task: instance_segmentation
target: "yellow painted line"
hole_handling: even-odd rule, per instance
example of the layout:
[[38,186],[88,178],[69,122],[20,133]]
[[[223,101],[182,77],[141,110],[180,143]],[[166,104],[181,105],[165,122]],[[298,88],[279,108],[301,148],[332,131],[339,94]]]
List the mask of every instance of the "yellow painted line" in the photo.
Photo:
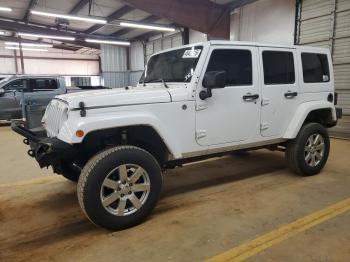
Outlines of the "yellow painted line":
[[256,238],[241,245],[216,256],[207,260],[207,262],[239,261],[242,261],[248,258],[257,254],[262,251],[287,239],[297,234],[313,227],[339,215],[345,212],[350,211],[350,198],[349,198],[342,201],[321,210],[299,219],[289,224],[280,227],[266,234]]

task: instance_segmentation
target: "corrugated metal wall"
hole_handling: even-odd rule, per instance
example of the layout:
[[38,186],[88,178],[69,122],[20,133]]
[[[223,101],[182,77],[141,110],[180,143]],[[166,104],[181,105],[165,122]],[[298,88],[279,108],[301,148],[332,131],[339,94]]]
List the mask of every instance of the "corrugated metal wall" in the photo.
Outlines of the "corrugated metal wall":
[[140,42],[131,43],[129,50],[129,61],[130,69],[127,68],[127,48],[123,47],[108,45],[101,45],[101,61],[102,73],[104,81],[104,85],[112,88],[128,86],[129,85],[135,86],[142,75],[145,63],[145,57],[147,60],[154,53],[166,49],[174,47],[181,46],[183,42],[181,33],[176,33],[174,34],[155,39],[146,43],[146,56],[144,53],[144,45]]
[[344,114],[350,115],[350,0],[303,0],[301,6],[301,14],[298,23],[298,28],[297,43],[304,45],[308,45],[324,47],[331,49],[333,57],[335,80],[335,88],[339,95],[338,103],[343,109]]
[[335,87],[338,94],[338,105],[343,108],[344,118],[338,122],[338,126],[330,130],[331,135],[339,137],[346,137],[350,138],[350,127],[349,123],[350,115],[350,0],[302,0],[301,7],[300,17],[298,22],[297,43],[304,45],[309,45],[329,48],[332,52],[334,68],[335,82]]
[[130,85],[135,86],[138,82],[143,72],[144,68],[145,61],[144,60],[144,51],[143,44],[140,42],[135,42],[130,45],[130,50],[129,54],[130,60],[130,70],[129,79]]
[[180,32],[174,34],[153,40],[146,43],[146,59],[148,62],[149,57],[153,54],[160,51],[171,48],[176,47],[183,45],[183,42],[182,35]]
[[101,45],[101,62],[102,74],[104,81],[104,85],[110,87],[114,88],[128,86],[129,84],[129,73],[127,70],[127,47],[122,47],[110,45]]

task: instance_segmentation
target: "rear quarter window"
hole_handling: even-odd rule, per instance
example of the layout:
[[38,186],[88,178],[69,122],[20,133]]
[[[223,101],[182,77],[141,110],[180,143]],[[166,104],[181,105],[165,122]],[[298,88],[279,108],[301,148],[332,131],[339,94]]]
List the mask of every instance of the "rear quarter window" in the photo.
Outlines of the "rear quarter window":
[[302,53],[301,56],[303,72],[303,77],[304,83],[316,83],[329,82],[330,78],[328,59],[326,54],[312,53]]
[[41,79],[31,79],[30,81],[31,87],[33,90],[42,91],[53,90],[58,89],[57,79],[43,78],[39,78]]

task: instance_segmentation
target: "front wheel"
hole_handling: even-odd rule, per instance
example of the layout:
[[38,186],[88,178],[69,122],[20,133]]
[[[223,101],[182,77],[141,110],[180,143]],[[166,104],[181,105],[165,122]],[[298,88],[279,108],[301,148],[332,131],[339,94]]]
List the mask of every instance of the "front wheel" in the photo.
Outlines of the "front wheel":
[[286,150],[286,159],[289,167],[299,175],[308,176],[314,175],[319,173],[325,165],[327,161],[329,153],[330,147],[330,143],[328,133],[326,129],[321,125],[317,123],[308,123],[302,127],[297,136],[294,140],[288,142]]
[[92,158],[86,165],[82,171],[78,184],[78,199],[81,207],[89,219],[94,223],[102,227],[114,230],[124,229],[141,223],[151,212],[155,206],[160,196],[162,185],[162,179],[160,166],[154,157],[146,151],[140,148],[132,146],[121,146],[103,151]]

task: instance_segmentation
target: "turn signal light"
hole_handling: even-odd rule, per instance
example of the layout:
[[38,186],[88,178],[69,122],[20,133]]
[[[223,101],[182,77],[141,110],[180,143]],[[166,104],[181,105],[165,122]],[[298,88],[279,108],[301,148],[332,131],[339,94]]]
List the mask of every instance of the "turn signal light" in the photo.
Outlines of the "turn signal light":
[[84,131],[82,130],[77,130],[76,132],[76,136],[80,138],[84,136]]

